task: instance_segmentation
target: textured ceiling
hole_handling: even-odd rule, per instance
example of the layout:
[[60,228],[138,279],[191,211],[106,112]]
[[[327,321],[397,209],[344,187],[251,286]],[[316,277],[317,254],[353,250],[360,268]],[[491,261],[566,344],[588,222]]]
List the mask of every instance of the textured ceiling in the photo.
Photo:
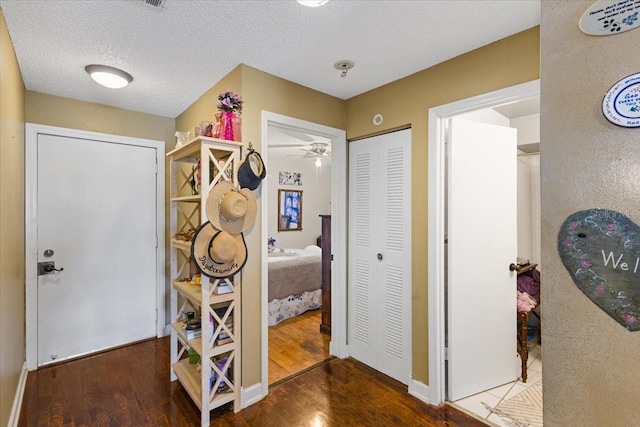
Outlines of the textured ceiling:
[[[370,0],[331,0],[320,8],[307,8],[292,0],[270,1],[167,0],[161,10],[149,7],[141,0],[0,0],[25,84],[28,90],[93,102],[175,118],[231,70],[242,63],[342,99],[347,99],[492,42],[540,24],[540,0],[398,1]],[[116,66],[134,75],[134,82],[125,89],[109,90],[95,84],[84,71],[85,65],[94,63]],[[356,66],[342,79],[333,64],[344,58],[354,61]]]

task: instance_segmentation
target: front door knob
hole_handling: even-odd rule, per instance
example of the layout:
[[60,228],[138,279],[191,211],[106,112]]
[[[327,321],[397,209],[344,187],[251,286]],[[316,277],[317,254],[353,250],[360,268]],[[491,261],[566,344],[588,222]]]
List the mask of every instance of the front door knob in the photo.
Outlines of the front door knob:
[[380,253],[377,254],[377,259],[380,260],[384,259],[383,258],[383,255]]
[[64,270],[63,268],[56,269],[55,266],[55,262],[51,261],[48,261],[44,262],[39,262],[38,265],[38,275],[44,275],[51,274],[55,272],[60,272]]

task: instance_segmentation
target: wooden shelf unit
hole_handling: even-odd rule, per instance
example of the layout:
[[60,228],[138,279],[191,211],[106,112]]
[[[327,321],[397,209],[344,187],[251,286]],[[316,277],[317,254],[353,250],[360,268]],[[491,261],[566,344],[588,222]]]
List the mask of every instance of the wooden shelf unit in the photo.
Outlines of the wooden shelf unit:
[[[231,278],[211,280],[202,275],[200,285],[191,284],[192,266],[190,260],[192,242],[174,238],[179,233],[184,233],[207,221],[205,209],[207,195],[215,184],[223,180],[237,184],[237,173],[241,160],[241,142],[222,140],[204,137],[199,137],[166,154],[170,161],[170,184],[171,188],[170,203],[171,261],[171,380],[178,380],[201,411],[201,426],[208,426],[210,422],[210,410],[233,401],[235,412],[240,411],[241,373],[241,273]],[[187,311],[200,311],[202,336],[188,340],[182,329],[184,317]],[[201,181],[198,194],[193,194],[193,189],[189,182],[196,179],[196,166],[200,160]],[[201,369],[189,362],[188,353],[190,348],[200,356]],[[214,344],[223,330],[232,341],[221,345]],[[220,286],[225,286],[226,293],[218,293]],[[214,318],[214,327],[210,329],[210,318]],[[226,326],[229,316],[232,327]]]

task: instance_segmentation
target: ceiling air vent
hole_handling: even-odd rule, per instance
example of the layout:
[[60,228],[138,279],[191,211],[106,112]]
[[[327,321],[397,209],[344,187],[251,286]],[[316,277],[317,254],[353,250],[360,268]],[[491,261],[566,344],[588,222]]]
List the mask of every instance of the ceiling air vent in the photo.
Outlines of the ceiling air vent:
[[155,9],[161,10],[164,6],[167,0],[142,0],[144,4]]

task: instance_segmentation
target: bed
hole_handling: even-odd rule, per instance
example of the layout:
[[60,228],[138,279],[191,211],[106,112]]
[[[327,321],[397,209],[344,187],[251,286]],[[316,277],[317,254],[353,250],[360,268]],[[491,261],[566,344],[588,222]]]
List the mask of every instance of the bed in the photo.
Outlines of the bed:
[[314,245],[310,245],[303,249],[276,249],[273,253],[269,253],[268,260],[268,323],[270,327],[284,320],[301,314],[309,310],[320,308],[322,304],[321,284],[322,280],[321,248]]

